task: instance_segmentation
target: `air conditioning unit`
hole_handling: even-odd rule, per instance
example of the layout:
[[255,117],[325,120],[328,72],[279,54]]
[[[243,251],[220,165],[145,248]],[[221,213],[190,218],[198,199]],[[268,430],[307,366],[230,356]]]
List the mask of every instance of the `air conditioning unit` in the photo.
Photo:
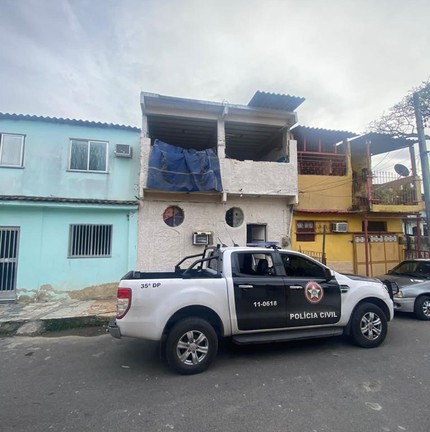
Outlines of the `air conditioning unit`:
[[334,232],[340,233],[344,233],[348,232],[348,223],[342,222],[331,223],[331,231]]
[[124,144],[116,144],[115,147],[115,151],[114,153],[116,157],[129,158],[133,157],[132,156],[132,148],[130,145]]

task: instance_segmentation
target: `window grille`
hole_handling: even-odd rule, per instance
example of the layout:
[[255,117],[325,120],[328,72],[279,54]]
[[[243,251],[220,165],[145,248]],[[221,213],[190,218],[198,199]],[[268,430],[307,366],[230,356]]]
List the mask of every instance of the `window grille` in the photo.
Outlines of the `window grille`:
[[110,257],[112,248],[112,225],[99,225],[82,224],[78,225],[70,225],[69,246],[69,258],[98,257]]

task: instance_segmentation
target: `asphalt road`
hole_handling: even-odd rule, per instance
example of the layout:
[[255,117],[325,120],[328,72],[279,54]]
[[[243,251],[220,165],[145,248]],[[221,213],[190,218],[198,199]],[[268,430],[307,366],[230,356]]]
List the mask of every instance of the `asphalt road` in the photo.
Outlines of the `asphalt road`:
[[430,430],[429,416],[430,398],[430,322],[421,322],[408,315],[397,317],[390,325],[389,334],[383,346],[369,350],[355,347],[343,338],[337,338],[270,345],[239,347],[224,343],[214,364],[203,374],[188,377],[174,374],[160,361],[156,344],[130,339],[116,340],[96,330],[73,335],[69,333],[53,334],[48,337],[13,337],[0,339],[0,428],[1,432],[76,431],[125,431],[129,432],[176,431],[203,432],[256,431],[310,432],[401,431],[426,432]]

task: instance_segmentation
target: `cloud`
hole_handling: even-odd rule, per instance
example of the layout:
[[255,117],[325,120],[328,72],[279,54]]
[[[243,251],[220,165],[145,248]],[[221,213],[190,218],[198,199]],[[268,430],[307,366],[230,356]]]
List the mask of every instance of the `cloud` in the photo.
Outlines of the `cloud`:
[[426,22],[430,12],[428,1],[403,2],[398,0],[362,1],[342,0],[262,1],[252,0],[183,1],[91,0],[50,1],[46,0],[1,0],[0,5],[2,50],[0,56],[0,111],[80,118],[118,123],[140,125],[139,90],[176,96],[246,104],[257,89],[306,97],[306,101],[298,110],[300,123],[312,126],[360,131],[400,99],[411,88],[430,76],[430,61],[424,54],[430,44],[430,31]]

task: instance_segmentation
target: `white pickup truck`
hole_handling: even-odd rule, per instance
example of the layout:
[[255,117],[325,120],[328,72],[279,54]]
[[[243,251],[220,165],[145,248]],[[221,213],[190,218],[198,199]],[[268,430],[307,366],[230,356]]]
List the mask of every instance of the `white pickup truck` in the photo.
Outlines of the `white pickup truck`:
[[[256,247],[230,247],[218,246],[206,248],[202,254],[185,257],[171,273],[129,272],[120,282],[117,294],[117,317],[109,322],[108,330],[113,337],[133,337],[162,342],[168,364],[179,373],[192,374],[201,372],[207,368],[216,355],[219,337],[229,337],[236,344],[264,343],[332,336],[348,334],[357,345],[367,348],[376,347],[384,341],[387,333],[387,322],[393,318],[393,303],[389,292],[392,287],[376,279],[343,275],[331,270],[317,261],[301,253],[274,248]],[[184,270],[180,266],[191,258],[193,263]]]

